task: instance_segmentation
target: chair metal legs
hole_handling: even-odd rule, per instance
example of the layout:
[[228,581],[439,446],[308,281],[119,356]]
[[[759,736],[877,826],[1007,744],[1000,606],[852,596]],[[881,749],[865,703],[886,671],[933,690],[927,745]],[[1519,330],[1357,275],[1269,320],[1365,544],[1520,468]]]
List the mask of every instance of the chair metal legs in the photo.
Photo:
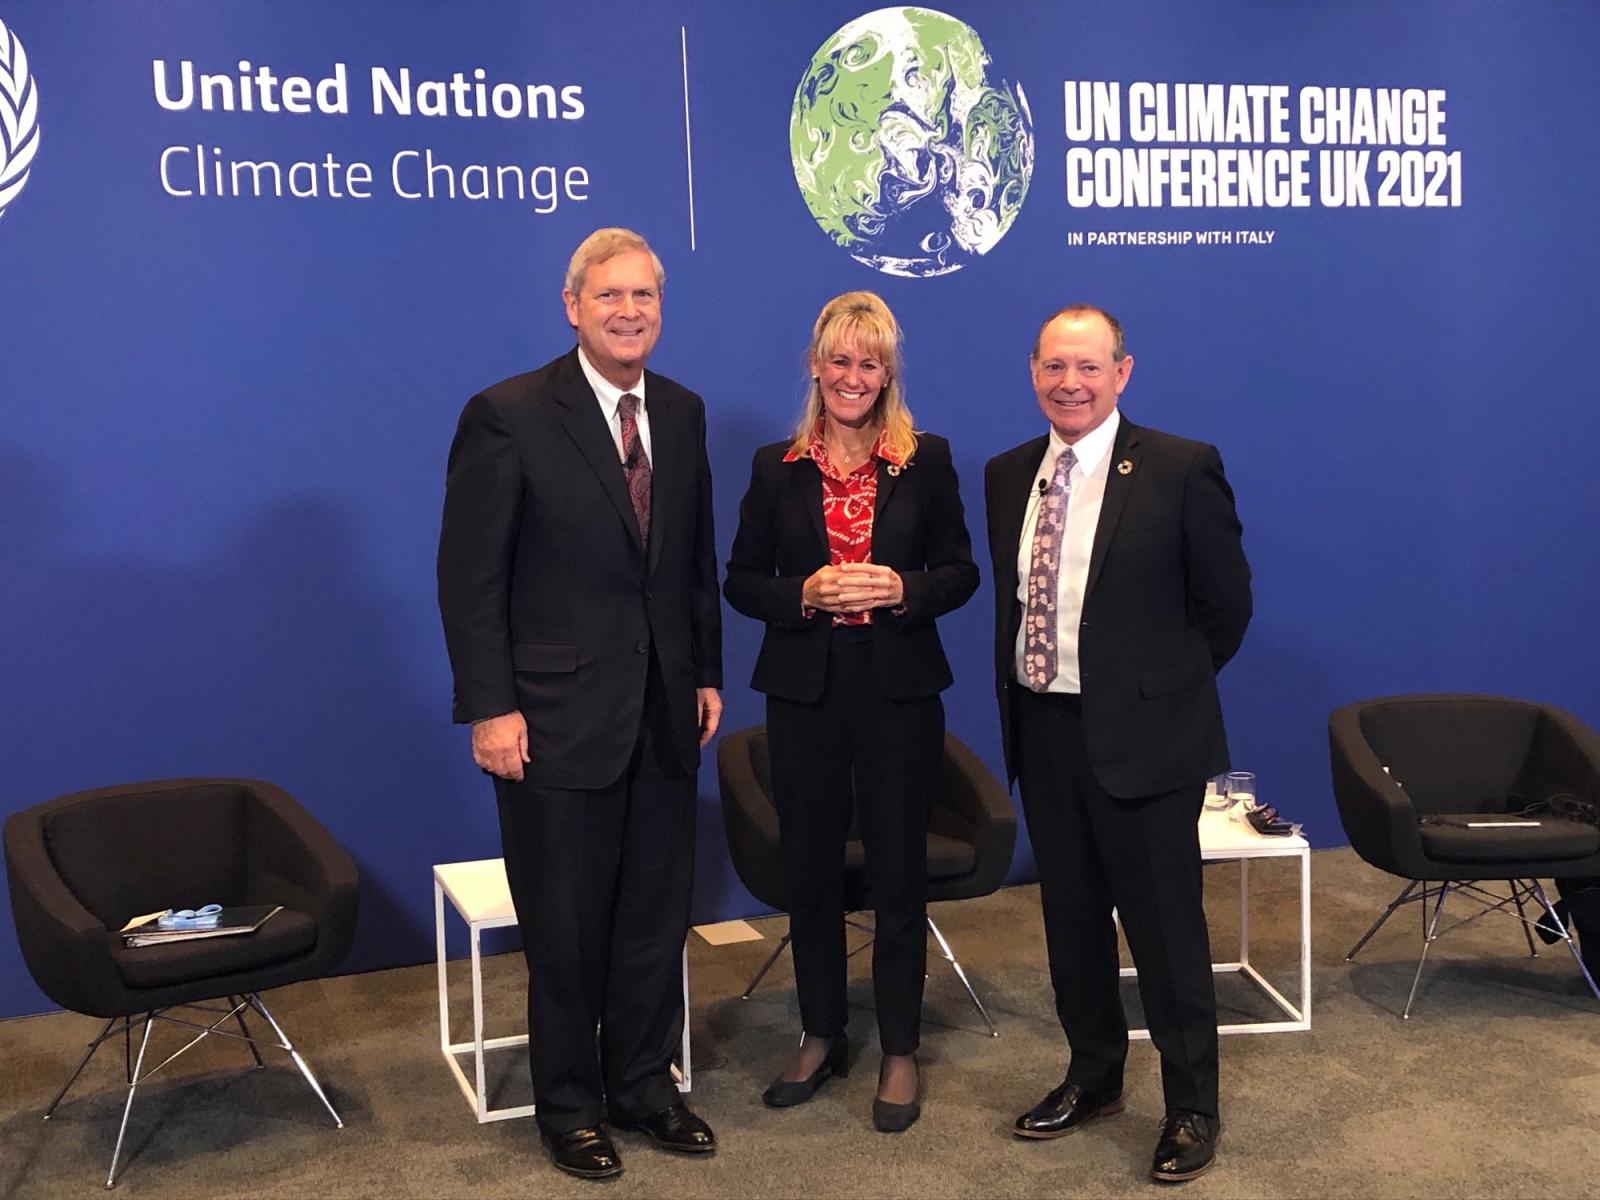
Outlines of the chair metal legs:
[[997,1037],[998,1032],[993,1022],[969,981],[961,965],[954,955],[946,939],[930,916],[927,920],[928,926],[938,945],[942,955],[951,966],[967,993],[988,1027],[990,1036]]
[[[1384,910],[1346,955],[1346,961],[1351,961],[1392,914],[1405,903],[1418,902],[1422,928],[1422,948],[1402,1018],[1409,1020],[1431,944],[1446,932],[1472,922],[1491,912],[1502,912],[1516,917],[1521,924],[1531,956],[1538,956],[1532,937],[1532,928],[1537,921],[1526,913],[1526,900],[1536,900],[1566,943],[1591,991],[1600,1000],[1600,988],[1589,971],[1569,931],[1557,915],[1539,880],[1512,879],[1506,881],[1510,893],[1503,897],[1489,891],[1472,880],[1445,881],[1432,885],[1413,879]],[[1442,911],[1446,900],[1452,893],[1469,898],[1481,905],[1481,909],[1441,930]],[[1429,900],[1434,902],[1430,913]]]
[[[991,1037],[998,1037],[997,1028],[972,986],[964,970],[952,950],[948,942],[932,918],[927,917],[927,926],[937,944],[940,954],[950,965],[988,1028]],[[748,1000],[758,985],[791,942],[791,934],[785,933],[774,950],[764,962],[741,994],[741,999]],[[869,940],[848,953],[852,956],[870,944],[873,931],[869,926],[847,918],[847,924],[868,934]]]
[[277,1048],[284,1050],[288,1053],[301,1074],[327,1110],[337,1128],[344,1128],[342,1120],[328,1099],[319,1083],[303,1058],[289,1041],[283,1031],[257,994],[252,993],[248,998],[252,1006],[270,1026],[278,1039]]
[[154,1025],[154,1014],[150,1014],[146,1019],[139,1049],[134,1065],[131,1079],[127,1088],[127,1094],[111,1162],[105,1184],[107,1190],[115,1187],[118,1167],[136,1089],[142,1077],[141,1071],[151,1032]]
[[[1414,1002],[1417,990],[1430,946],[1438,934],[1438,928],[1444,905],[1450,890],[1449,883],[1438,888],[1432,921],[1426,927],[1421,951],[1402,1019],[1408,1019]],[[1421,911],[1426,914],[1425,902]]]
[[[127,1092],[105,1188],[115,1188],[126,1132],[138,1086],[211,1034],[247,1043],[258,1067],[263,1065],[258,1047],[267,1046],[286,1052],[340,1129],[344,1124],[304,1060],[256,993],[239,997],[227,996],[227,1006],[220,1010],[197,1004],[176,1006],[221,1014],[207,1024],[172,1015],[173,1009],[153,1011],[137,1018],[111,1018],[87,1047],[85,1053],[44,1114],[48,1120],[101,1044],[120,1034],[124,1037]],[[148,1071],[144,1066],[153,1028],[158,1021],[199,1031],[190,1040]],[[276,1039],[253,1036],[242,1015],[249,1007],[270,1026]],[[131,1029],[136,1021],[144,1026],[136,1057],[131,1056]],[[231,1020],[239,1026],[239,1034],[220,1027]]]
[[[235,1011],[235,1019],[243,1036],[246,1040],[257,1067],[263,1067],[264,1063],[254,1040],[244,1019],[241,1003]],[[231,995],[228,999],[230,1004],[239,1004],[238,1000]]]
[[746,1000],[750,999],[753,992],[760,982],[789,945],[791,940],[791,934],[785,933],[774,950],[764,962],[741,995],[741,999]]
[[1571,928],[1559,917],[1541,884],[1538,880],[1533,880],[1532,895],[1538,900],[1573,956],[1592,993],[1600,1000],[1600,987],[1590,971],[1571,934]]
[[1537,951],[1533,939],[1533,930],[1534,922],[1527,918],[1525,910],[1523,893],[1513,885],[1513,895],[1516,903],[1517,913],[1528,948],[1530,957],[1537,957]]
[[[88,1043],[85,1052],[73,1071],[57,1093],[43,1115],[43,1120],[49,1120],[59,1104],[101,1044],[114,1035],[113,1028],[117,1023],[117,1017],[107,1021],[100,1034]],[[128,1018],[122,1018],[125,1030]]]
[[1414,880],[1409,882],[1399,895],[1392,901],[1345,956],[1347,962],[1353,961],[1356,955],[1399,906],[1412,899],[1411,893],[1421,885],[1421,881]]

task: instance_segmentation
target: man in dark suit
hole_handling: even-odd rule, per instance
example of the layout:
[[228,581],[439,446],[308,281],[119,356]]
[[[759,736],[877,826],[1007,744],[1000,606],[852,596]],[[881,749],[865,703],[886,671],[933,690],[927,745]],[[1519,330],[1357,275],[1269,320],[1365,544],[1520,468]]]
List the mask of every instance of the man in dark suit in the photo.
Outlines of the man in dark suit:
[[1097,308],[1073,305],[1043,324],[1029,360],[1037,402],[1052,431],[990,460],[984,477],[996,594],[996,677],[1008,776],[1018,782],[1038,869],[1052,982],[1071,1057],[1065,1081],[1015,1122],[1019,1137],[1050,1138],[1072,1133],[1093,1118],[1121,1111],[1127,1025],[1119,994],[1115,907],[1134,956],[1147,1023],[1161,1057],[1166,1114],[1151,1167],[1155,1179],[1190,1179],[1211,1166],[1219,1132],[1216,1007],[1202,888],[1197,826],[1206,780],[1229,765],[1215,674],[1236,652],[1251,614],[1250,579],[1233,498],[1215,447],[1136,426],[1116,411],[1133,366],[1118,321]]
[[720,613],[704,414],[701,397],[643,367],[659,335],[663,269],[643,239],[627,230],[602,229],[584,241],[572,258],[562,297],[579,346],[538,370],[497,383],[466,404],[451,448],[438,561],[439,600],[454,677],[454,720],[470,724],[474,761],[495,780],[506,868],[529,967],[530,1056],[538,1123],[556,1167],[583,1177],[615,1176],[623,1166],[601,1123],[645,1132],[667,1150],[704,1153],[715,1149],[713,1132],[680,1101],[669,1069],[684,1021],[680,958],[690,916],[698,753],[716,730],[721,708]]

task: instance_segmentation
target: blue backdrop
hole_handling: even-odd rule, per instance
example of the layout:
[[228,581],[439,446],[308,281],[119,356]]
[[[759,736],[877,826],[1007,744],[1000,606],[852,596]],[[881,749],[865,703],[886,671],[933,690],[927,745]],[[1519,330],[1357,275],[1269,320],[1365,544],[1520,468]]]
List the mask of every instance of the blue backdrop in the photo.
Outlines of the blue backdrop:
[[[925,279],[880,273],[830,243],[795,182],[789,118],[798,82],[833,33],[868,5],[806,3],[0,2],[37,108],[0,125],[13,168],[32,143],[27,184],[0,201],[0,812],[79,788],[182,774],[241,774],[276,780],[310,807],[357,858],[366,884],[354,968],[419,961],[430,953],[429,864],[498,853],[492,795],[450,722],[432,565],[446,451],[460,405],[481,386],[551,359],[572,343],[558,302],[563,265],[588,231],[612,223],[639,229],[668,266],[663,336],[652,365],[705,394],[725,555],[754,446],[784,435],[798,413],[801,351],[821,303],[846,288],[873,288],[907,328],[908,395],[920,424],[953,441],[981,556],[981,471],[985,459],[1043,430],[1025,369],[1038,320],[1073,299],[1101,303],[1124,318],[1137,364],[1123,409],[1134,420],[1218,443],[1238,496],[1255,574],[1257,619],[1222,683],[1237,761],[1321,846],[1343,841],[1327,784],[1325,718],[1354,698],[1410,690],[1487,690],[1545,699],[1600,724],[1600,133],[1592,118],[1600,11],[1583,3],[943,3],[975,28],[994,83],[1020,87],[1031,117],[1031,179],[1009,229],[958,271]],[[1275,84],[1289,89],[1288,148],[1300,148],[1299,91],[1313,86],[1444,92],[1443,154],[1458,154],[1459,206],[1073,207],[1066,191],[1066,81]],[[958,683],[946,697],[951,728],[999,767],[986,594],[944,622]],[[537,117],[373,112],[373,67],[528,106],[527,84],[580,89],[581,115],[535,91]],[[697,920],[756,912],[723,851],[711,757],[702,771]],[[346,112],[241,111],[240,60],[312,87],[344,65]],[[285,195],[172,195],[196,189],[195,147],[224,162],[273,160],[285,171]],[[423,187],[427,155],[533,192],[523,199],[406,198]],[[728,729],[760,720],[746,686],[760,629],[728,613]],[[162,106],[152,66],[231,77],[234,109]],[[41,1010],[6,921],[0,934],[0,1015]],[[1250,231],[1229,244],[1092,245],[1091,232]],[[328,195],[326,155],[341,193],[366,162],[370,196]]]

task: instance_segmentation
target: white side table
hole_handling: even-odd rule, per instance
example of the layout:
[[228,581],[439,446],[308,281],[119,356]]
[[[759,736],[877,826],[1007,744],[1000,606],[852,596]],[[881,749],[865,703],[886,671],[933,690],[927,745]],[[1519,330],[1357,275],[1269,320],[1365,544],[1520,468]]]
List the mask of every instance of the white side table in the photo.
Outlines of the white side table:
[[[1225,811],[1203,811],[1199,823],[1202,861],[1237,860],[1239,868],[1239,961],[1213,964],[1214,974],[1238,973],[1253,981],[1286,1019],[1243,1022],[1219,1025],[1218,1034],[1292,1032],[1311,1029],[1311,968],[1310,845],[1301,835],[1270,837],[1258,834],[1246,823],[1230,821]],[[1249,962],[1249,866],[1252,859],[1297,858],[1299,863],[1300,899],[1299,1005],[1293,1004]],[[1130,1038],[1149,1038],[1148,1029],[1130,1030]],[[1122,976],[1136,976],[1135,967],[1122,968]]]
[[[433,869],[441,1052],[480,1123],[534,1115],[535,1104],[489,1109],[486,1096],[484,1051],[528,1044],[528,1034],[485,1039],[480,938],[483,930],[517,925],[502,858],[434,865]],[[453,1043],[450,1034],[445,927],[445,897],[465,922],[469,933],[473,1013],[473,1040]],[[681,1047],[681,1066],[674,1064],[673,1071],[680,1092],[689,1092],[691,1085],[687,943],[682,968],[685,1019]],[[471,1053],[473,1060],[473,1078],[470,1082],[459,1057]]]

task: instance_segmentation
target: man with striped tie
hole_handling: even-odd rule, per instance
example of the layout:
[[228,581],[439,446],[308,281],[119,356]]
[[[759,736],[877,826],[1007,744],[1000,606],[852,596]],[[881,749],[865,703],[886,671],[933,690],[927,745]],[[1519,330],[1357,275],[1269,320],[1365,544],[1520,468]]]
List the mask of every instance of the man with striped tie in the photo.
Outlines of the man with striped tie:
[[454,720],[471,726],[473,761],[494,779],[507,873],[529,967],[530,1061],[540,1132],[556,1167],[586,1179],[619,1174],[622,1162],[603,1125],[642,1132],[665,1150],[704,1154],[716,1149],[712,1130],[680,1101],[669,1068],[684,1023],[680,959],[690,914],[698,755],[717,727],[721,706],[720,603],[703,405],[699,396],[644,367],[660,331],[664,269],[642,237],[625,229],[601,229],[582,242],[571,260],[562,297],[578,345],[542,368],[493,385],[466,404],[450,454],[438,562],[439,601],[454,678]]

